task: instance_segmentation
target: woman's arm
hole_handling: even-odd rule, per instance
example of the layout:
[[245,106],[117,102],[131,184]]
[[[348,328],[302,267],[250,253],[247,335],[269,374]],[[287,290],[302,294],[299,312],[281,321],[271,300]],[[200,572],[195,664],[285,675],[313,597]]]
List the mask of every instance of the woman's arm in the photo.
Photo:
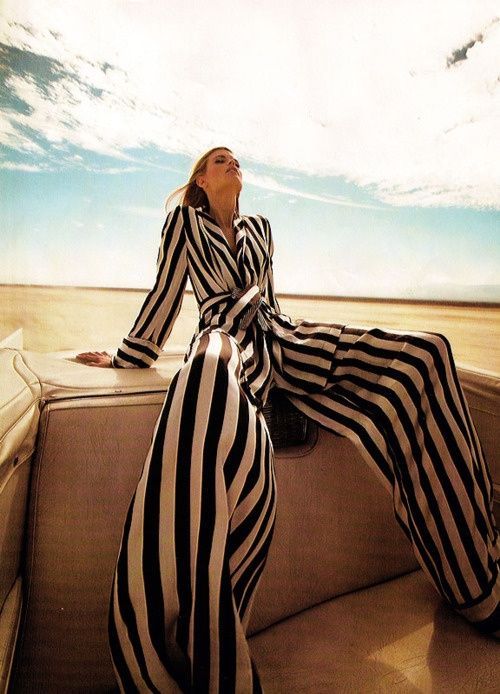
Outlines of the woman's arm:
[[162,238],[157,260],[157,276],[154,286],[148,294],[129,334],[123,341],[116,356],[112,358],[112,365],[121,368],[146,368],[151,366],[158,357],[172,329],[181,307],[187,276],[187,260],[182,208],[178,206],[168,214],[162,230]]

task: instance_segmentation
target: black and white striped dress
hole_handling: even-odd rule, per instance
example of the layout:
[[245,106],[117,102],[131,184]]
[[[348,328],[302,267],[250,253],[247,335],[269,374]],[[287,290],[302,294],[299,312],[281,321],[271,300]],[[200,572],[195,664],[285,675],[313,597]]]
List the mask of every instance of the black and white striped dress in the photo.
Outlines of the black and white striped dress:
[[167,215],[158,258],[156,283],[148,295],[134,325],[113,360],[116,367],[149,367],[157,359],[179,312],[188,276],[200,309],[200,322],[181,368],[172,381],[156,427],[153,441],[126,519],[113,588],[109,627],[112,657],[119,685],[124,692],[257,692],[261,690],[245,636],[252,602],[271,542],[276,500],[272,445],[261,409],[271,388],[279,388],[297,408],[323,426],[352,440],[393,496],[395,512],[423,569],[444,599],[483,631],[500,636],[499,538],[493,517],[491,480],[457,376],[449,344],[442,336],[426,333],[401,333],[292,320],[281,313],[273,289],[272,258],[273,246],[269,222],[261,216],[246,216],[235,219],[236,255],[213,218],[201,209],[179,206]]

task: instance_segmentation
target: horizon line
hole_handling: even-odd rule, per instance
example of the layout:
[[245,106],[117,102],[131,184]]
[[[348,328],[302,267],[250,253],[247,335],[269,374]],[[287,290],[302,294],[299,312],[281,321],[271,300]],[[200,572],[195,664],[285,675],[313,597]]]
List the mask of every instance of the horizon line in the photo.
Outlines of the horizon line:
[[[483,308],[500,308],[500,299],[487,301],[470,300],[437,299],[384,297],[310,294],[297,294],[276,292],[278,299],[295,299],[327,301],[370,303],[428,304],[434,305],[474,307]],[[19,283],[0,283],[0,287],[16,287],[50,289],[68,289],[100,291],[145,292],[149,292],[151,288],[133,287],[123,287],[72,285],[62,285]],[[194,294],[192,289],[185,289],[185,294]]]

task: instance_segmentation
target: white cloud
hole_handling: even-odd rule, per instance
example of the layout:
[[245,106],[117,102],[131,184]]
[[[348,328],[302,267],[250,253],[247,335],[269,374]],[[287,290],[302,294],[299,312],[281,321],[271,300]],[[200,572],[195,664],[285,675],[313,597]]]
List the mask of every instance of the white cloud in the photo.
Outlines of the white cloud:
[[92,173],[112,175],[120,175],[126,173],[132,173],[144,170],[140,167],[135,166],[115,167],[101,167],[101,168],[85,166],[85,170]]
[[[393,205],[451,205],[500,207],[500,78],[500,26],[498,4],[492,0],[426,0],[416,3],[405,0],[359,0],[355,3],[323,1],[309,2],[214,0],[205,5],[191,0],[128,2],[121,0],[78,2],[71,0],[5,0],[1,41],[59,61],[65,70],[46,95],[36,83],[19,74],[10,79],[10,88],[33,109],[31,113],[5,115],[0,128],[0,141],[23,150],[40,149],[25,133],[30,127],[54,144],[70,144],[127,161],[127,150],[153,145],[167,151],[195,155],[212,145],[228,143],[242,157],[299,172],[342,176],[363,186],[373,186],[375,197]],[[482,39],[462,52],[465,59],[449,64],[452,57],[481,33]]]
[[354,202],[342,196],[336,196],[322,195],[300,190],[281,184],[273,176],[256,174],[250,170],[244,171],[244,178],[245,184],[249,184],[256,187],[288,195],[293,195],[297,197],[318,201],[334,205],[372,209],[382,209],[382,208],[372,204]]
[[121,206],[117,208],[123,212],[127,214],[131,214],[145,218],[158,220],[165,216],[164,209],[159,207],[135,206]]
[[47,166],[42,164],[38,164],[34,165],[15,162],[5,161],[0,163],[0,169],[13,170],[22,171],[31,173],[42,172],[46,172],[52,170]]

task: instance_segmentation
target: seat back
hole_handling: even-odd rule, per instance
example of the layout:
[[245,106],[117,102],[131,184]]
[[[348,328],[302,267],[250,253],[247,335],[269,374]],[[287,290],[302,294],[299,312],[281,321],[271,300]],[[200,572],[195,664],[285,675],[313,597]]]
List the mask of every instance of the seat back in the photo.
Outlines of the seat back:
[[37,378],[25,365],[19,353],[14,350],[0,349],[0,543],[0,692],[6,688],[10,672],[21,612],[22,599],[21,580],[21,565],[31,460],[34,449],[39,416],[40,386]]
[[[142,467],[171,376],[180,360],[160,360],[159,368],[145,371],[90,369],[77,364],[23,353],[20,358],[40,383],[42,400],[36,456],[33,461],[24,578],[24,607],[12,686],[14,692],[108,691],[115,683],[107,646],[107,616],[110,588],[125,515]],[[276,450],[278,507],[275,533],[266,568],[257,594],[250,629],[251,633],[319,602],[412,570],[417,565],[393,516],[390,498],[349,441],[309,424],[306,439],[298,445]]]

